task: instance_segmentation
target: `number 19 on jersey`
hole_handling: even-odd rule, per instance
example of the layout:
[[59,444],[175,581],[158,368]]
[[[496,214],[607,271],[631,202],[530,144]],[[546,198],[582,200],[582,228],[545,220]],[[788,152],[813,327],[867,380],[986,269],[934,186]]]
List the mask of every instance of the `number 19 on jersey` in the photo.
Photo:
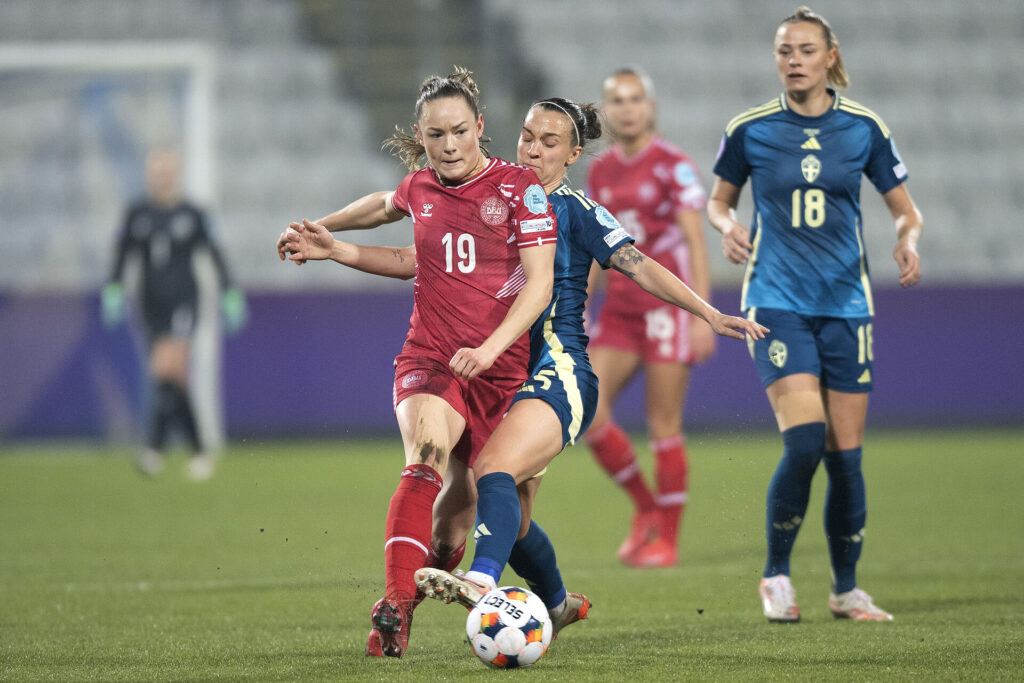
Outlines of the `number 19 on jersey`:
[[443,236],[442,242],[445,247],[446,267],[446,272],[453,272],[453,263],[456,255],[458,259],[457,266],[461,273],[470,273],[475,269],[476,263],[475,242],[472,235],[463,233],[453,240],[453,233],[448,232]]

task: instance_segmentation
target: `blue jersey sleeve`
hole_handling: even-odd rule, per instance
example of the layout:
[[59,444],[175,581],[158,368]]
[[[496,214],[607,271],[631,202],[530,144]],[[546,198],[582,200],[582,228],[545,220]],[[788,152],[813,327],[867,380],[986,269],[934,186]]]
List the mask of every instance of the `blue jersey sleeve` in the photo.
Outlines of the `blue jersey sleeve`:
[[733,131],[732,135],[724,134],[720,145],[718,154],[713,171],[715,175],[738,187],[742,187],[750,174],[751,170],[744,151],[744,138],[746,127],[742,126]]
[[872,125],[872,147],[870,156],[864,170],[865,174],[880,194],[884,194],[907,180],[908,176],[907,170],[900,157],[894,141],[891,135],[887,136],[876,126]]
[[618,222],[616,218],[604,206],[591,202],[591,208],[580,207],[580,229],[576,236],[582,248],[594,258],[602,268],[607,269],[610,258],[618,249],[624,245],[635,241]]

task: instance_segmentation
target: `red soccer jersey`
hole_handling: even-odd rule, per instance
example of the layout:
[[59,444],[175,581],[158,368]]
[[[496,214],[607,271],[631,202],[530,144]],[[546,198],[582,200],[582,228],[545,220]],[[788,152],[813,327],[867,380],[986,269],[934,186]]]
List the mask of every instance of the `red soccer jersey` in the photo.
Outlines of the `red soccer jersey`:
[[[655,137],[645,149],[630,158],[624,156],[619,145],[613,146],[596,157],[589,167],[586,194],[610,210],[629,234],[636,239],[636,247],[682,278],[688,280],[685,263],[686,245],[674,218],[681,211],[702,209],[705,205],[705,193],[694,165],[683,152],[659,137]],[[639,294],[630,284],[627,277],[611,272],[608,279],[608,297],[621,291],[635,298]]]
[[[413,219],[416,254],[414,308],[403,353],[421,353],[447,364],[460,347],[478,348],[503,320],[517,294],[526,283],[518,251],[522,248],[557,242],[556,220],[543,188],[534,171],[497,158],[489,159],[483,172],[459,186],[442,186],[433,170],[428,167],[407,175],[391,199],[395,208]],[[503,353],[485,374],[494,377],[527,377],[529,354],[529,336],[525,334]]]

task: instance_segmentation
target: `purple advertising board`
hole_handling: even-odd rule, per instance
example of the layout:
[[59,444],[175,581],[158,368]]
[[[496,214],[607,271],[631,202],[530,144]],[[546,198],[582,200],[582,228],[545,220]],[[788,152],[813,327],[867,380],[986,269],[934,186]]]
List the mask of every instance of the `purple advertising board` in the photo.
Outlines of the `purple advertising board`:
[[[392,405],[393,359],[401,348],[412,307],[411,292],[331,292],[249,293],[250,323],[241,334],[224,340],[223,389],[228,438],[317,437],[396,433]],[[875,382],[868,424],[885,426],[1014,425],[1024,424],[1024,363],[1021,359],[1024,306],[1023,287],[923,288],[877,291],[874,332]],[[100,323],[96,296],[0,294],[0,438],[76,437],[103,438],[141,420],[144,389],[137,346],[126,329],[106,330]],[[721,338],[714,358],[694,370],[685,413],[688,431],[774,428],[770,409],[744,343]],[[624,393],[616,408],[618,420],[632,430],[644,429],[642,377]],[[715,304],[724,311],[737,312],[739,293],[726,291],[715,294]]]

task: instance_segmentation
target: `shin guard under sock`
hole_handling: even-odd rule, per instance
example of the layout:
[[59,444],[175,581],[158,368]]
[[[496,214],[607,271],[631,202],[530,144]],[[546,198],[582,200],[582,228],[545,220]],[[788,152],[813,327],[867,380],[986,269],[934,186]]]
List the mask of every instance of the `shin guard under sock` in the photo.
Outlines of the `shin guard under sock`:
[[825,500],[824,523],[833,571],[833,591],[837,594],[849,591],[856,587],[856,565],[861,553],[866,517],[866,496],[864,479],[861,466],[862,448],[826,452],[824,460],[829,482]]
[[385,526],[385,596],[399,600],[413,600],[417,591],[414,579],[414,572],[424,566],[431,542],[433,505],[441,489],[442,477],[432,468],[424,464],[408,465],[403,471],[399,484],[390,501]]
[[632,500],[637,512],[647,512],[657,509],[657,504],[643,477],[643,473],[637,465],[635,452],[627,434],[615,423],[609,422],[603,426],[587,433],[584,439],[592,451],[594,458],[616,483],[623,488]]
[[821,422],[803,424],[783,431],[784,452],[776,469],[768,489],[766,530],[767,540],[767,558],[764,573],[765,578],[781,574],[790,575],[790,558],[793,546],[806,512],[813,476],[824,454],[825,446],[825,424]]
[[516,542],[512,549],[508,563],[511,569],[519,576],[525,580],[531,590],[538,595],[549,609],[557,607],[565,600],[566,590],[557,565],[555,550],[545,532],[535,521],[532,521],[527,534]]
[[521,517],[521,509],[515,480],[510,474],[503,472],[492,472],[481,477],[477,482],[478,499],[477,504],[477,523],[475,531],[476,547],[471,571],[481,572],[492,577],[495,583],[499,581],[519,532]]

